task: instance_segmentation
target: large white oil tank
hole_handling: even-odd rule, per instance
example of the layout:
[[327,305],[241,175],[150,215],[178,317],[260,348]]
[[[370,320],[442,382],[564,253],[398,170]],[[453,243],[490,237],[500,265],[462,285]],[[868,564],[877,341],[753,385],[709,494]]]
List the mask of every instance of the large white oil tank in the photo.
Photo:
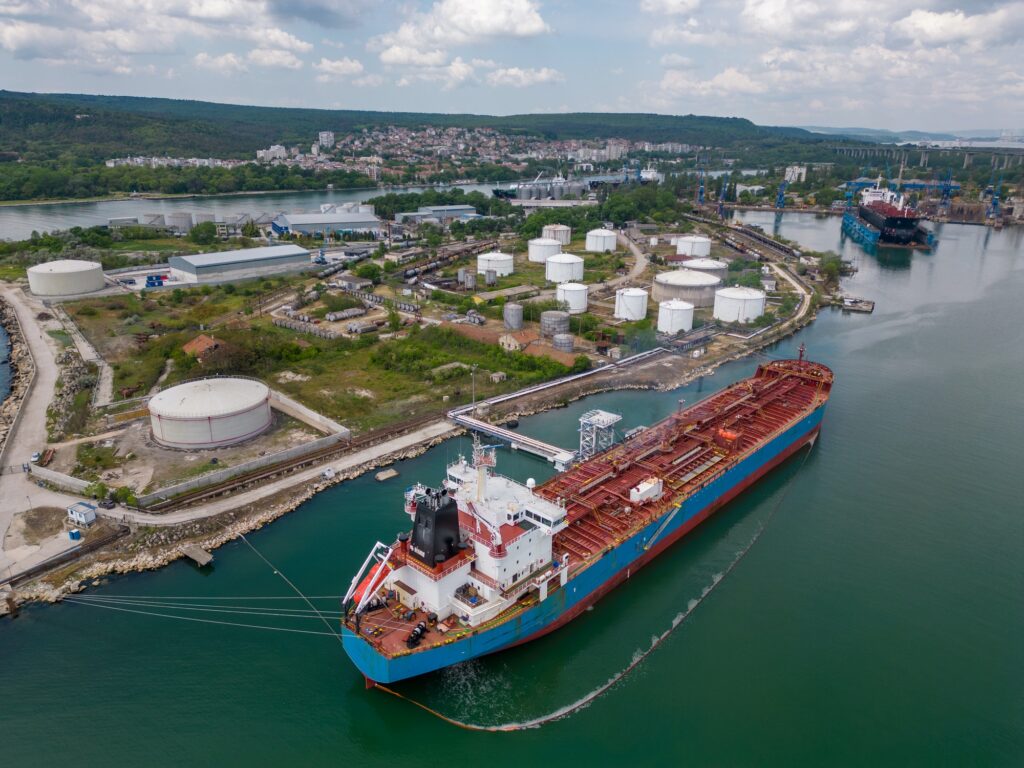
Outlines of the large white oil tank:
[[543,237],[528,240],[528,261],[538,263],[546,263],[549,257],[561,253],[561,244],[557,239]]
[[91,261],[71,259],[64,259],[39,264],[28,268],[27,273],[31,292],[39,296],[65,296],[89,293],[104,288],[104,276],[101,264]]
[[697,307],[705,307],[713,305],[715,297],[715,290],[722,284],[720,279],[702,272],[686,269],[682,269],[673,271],[661,273],[655,276],[653,284],[653,299],[659,302],[675,298],[686,301]]
[[248,379],[225,377],[198,380],[184,383],[162,391],[150,399],[148,406],[154,440],[165,446],[184,449],[206,449],[237,443],[258,435],[270,426],[272,419],[269,388],[261,382]]
[[547,281],[558,283],[579,281],[583,280],[584,260],[576,255],[560,253],[548,258],[546,263],[545,276]]
[[696,258],[685,261],[682,266],[687,269],[699,271],[716,277],[724,282],[728,276],[728,263],[716,259],[708,258]]
[[482,274],[486,275],[488,271],[493,270],[495,274],[499,277],[510,275],[514,272],[514,260],[511,254],[499,252],[490,252],[481,254],[477,258],[477,274]]
[[556,301],[563,302],[567,305],[567,311],[571,314],[579,314],[587,311],[588,305],[588,289],[586,285],[580,283],[566,282],[558,285],[556,289]]
[[687,332],[693,329],[694,304],[678,299],[670,299],[659,304],[657,327],[658,331],[665,334],[674,335],[681,331]]
[[550,224],[543,226],[541,234],[542,238],[556,240],[562,245],[569,245],[571,238],[571,228],[563,224]]
[[734,286],[722,288],[716,292],[714,301],[713,318],[725,322],[749,323],[764,314],[766,295],[764,291],[749,287]]
[[612,252],[616,250],[617,240],[615,232],[605,229],[596,229],[588,232],[586,236],[585,246],[585,250],[589,252]]
[[710,256],[711,248],[711,239],[702,235],[685,235],[677,238],[675,243],[677,255],[686,256],[693,258],[701,258]]
[[614,318],[630,321],[643,320],[647,315],[648,292],[639,288],[627,288],[617,290],[614,313]]

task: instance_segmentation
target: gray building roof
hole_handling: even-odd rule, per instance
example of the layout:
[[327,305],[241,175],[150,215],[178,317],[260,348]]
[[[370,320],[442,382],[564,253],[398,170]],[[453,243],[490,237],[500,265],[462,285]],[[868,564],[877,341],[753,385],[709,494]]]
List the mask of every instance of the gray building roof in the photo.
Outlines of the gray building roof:
[[196,268],[207,268],[291,257],[308,259],[310,255],[308,250],[299,246],[289,244],[284,245],[261,247],[212,253],[177,256],[172,257],[168,260],[171,267],[186,265]]
[[298,226],[336,225],[343,227],[350,227],[354,226],[371,227],[379,226],[380,222],[379,218],[371,214],[361,213],[335,212],[331,213],[303,214],[281,214],[274,220],[287,227]]

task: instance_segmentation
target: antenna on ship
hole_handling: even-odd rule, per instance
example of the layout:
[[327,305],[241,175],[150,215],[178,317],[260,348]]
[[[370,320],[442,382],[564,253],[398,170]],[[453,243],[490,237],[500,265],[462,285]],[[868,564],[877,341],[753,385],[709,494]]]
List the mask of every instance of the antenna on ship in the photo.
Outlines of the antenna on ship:
[[798,360],[803,363],[805,355],[806,348],[804,343],[802,343],[798,349]]

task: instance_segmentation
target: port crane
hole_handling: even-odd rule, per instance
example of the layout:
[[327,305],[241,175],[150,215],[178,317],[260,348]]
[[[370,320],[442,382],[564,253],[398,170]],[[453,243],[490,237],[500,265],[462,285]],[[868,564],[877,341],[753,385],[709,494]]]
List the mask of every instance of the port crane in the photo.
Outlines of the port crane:
[[1000,215],[1000,189],[1002,185],[1002,173],[996,182],[994,171],[991,186],[991,195],[986,214],[988,219],[997,219]]
[[785,209],[785,193],[788,186],[788,181],[784,179],[780,184],[778,190],[775,203],[775,207],[778,209]]
[[946,217],[949,215],[951,205],[952,189],[952,169],[947,169],[946,175],[941,184],[941,197],[939,205],[939,215]]

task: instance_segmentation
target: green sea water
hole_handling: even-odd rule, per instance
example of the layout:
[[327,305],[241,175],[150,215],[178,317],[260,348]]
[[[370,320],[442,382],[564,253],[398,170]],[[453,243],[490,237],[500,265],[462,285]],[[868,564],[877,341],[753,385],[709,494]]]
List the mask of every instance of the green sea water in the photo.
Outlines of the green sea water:
[[[879,302],[873,316],[827,310],[797,336],[765,351],[765,357],[791,356],[801,342],[837,375],[820,440],[809,455],[788,462],[569,626],[523,647],[395,686],[399,690],[458,718],[487,723],[522,721],[569,705],[625,667],[732,563],[776,506],[778,510],[748,555],[636,671],[582,711],[538,729],[508,734],[472,734],[441,722],[409,704],[364,687],[336,640],[328,636],[259,630],[117,612],[82,604],[31,607],[0,625],[0,761],[6,765],[429,765],[437,762],[482,765],[945,765],[1024,765],[1024,283],[1024,231],[946,225],[935,252],[864,254],[840,240],[838,220],[788,214],[778,224],[780,233],[813,248],[841,248],[860,268],[845,288]],[[436,482],[465,439],[396,465],[400,478],[379,484],[370,475],[332,488],[249,538],[260,551],[309,596],[339,596],[375,539],[388,540],[409,522],[401,510],[401,491],[411,481]],[[241,541],[217,549],[215,567],[203,572],[182,561],[160,571],[112,579],[90,595],[198,598],[292,595],[285,583]],[[594,406],[624,414],[624,427],[646,424],[752,371],[763,355],[722,367],[714,375],[671,393],[611,392],[521,421],[521,431],[571,447],[579,413]],[[228,621],[325,632],[314,619],[138,609]],[[521,479],[549,477],[546,464],[500,450],[499,471]],[[747,220],[772,230],[772,215],[747,214]],[[298,601],[280,600],[273,607],[302,608]],[[256,602],[231,599],[221,606],[251,606]]]

